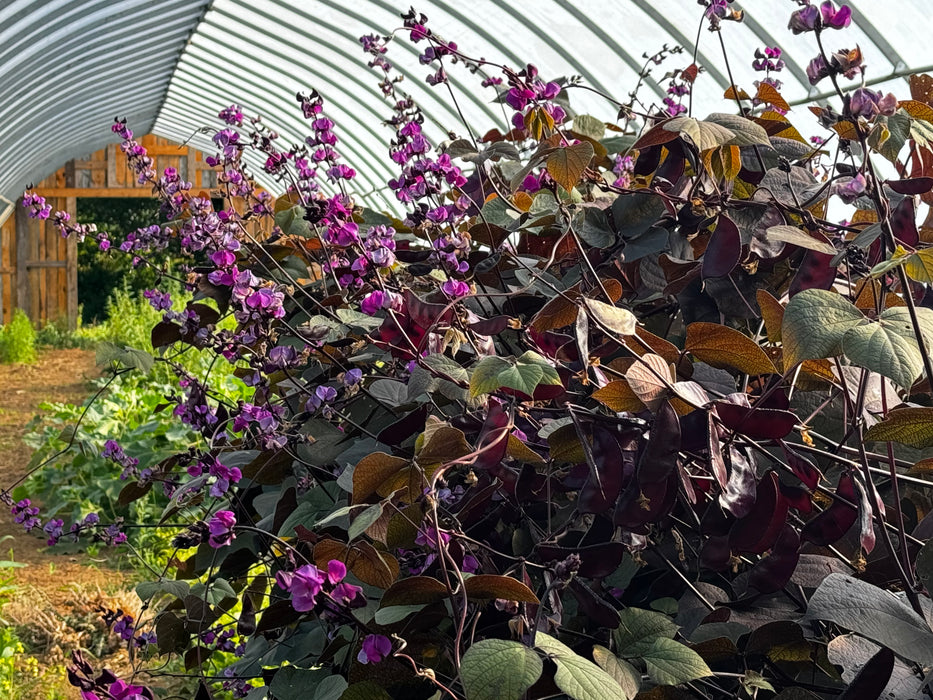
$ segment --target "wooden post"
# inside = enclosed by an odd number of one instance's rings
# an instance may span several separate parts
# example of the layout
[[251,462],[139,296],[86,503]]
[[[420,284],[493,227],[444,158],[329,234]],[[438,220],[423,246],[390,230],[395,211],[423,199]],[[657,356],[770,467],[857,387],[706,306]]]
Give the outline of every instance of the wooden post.
[[[68,330],[75,330],[77,326],[78,302],[78,275],[77,242],[73,236],[67,239],[66,256],[66,311]],[[66,210],[72,217],[73,222],[77,220],[77,206],[75,197],[65,197]]]
[[11,307],[11,313],[18,307],[29,313],[29,282],[27,264],[29,257],[29,222],[28,213],[19,200],[16,207],[15,216],[15,248],[12,260],[15,271],[15,290]]

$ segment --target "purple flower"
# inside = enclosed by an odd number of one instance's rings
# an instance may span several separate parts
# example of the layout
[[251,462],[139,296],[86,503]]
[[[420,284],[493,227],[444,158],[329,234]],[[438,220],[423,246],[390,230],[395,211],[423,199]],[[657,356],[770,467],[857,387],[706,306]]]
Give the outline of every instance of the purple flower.
[[289,592],[292,597],[292,604],[295,610],[299,612],[311,611],[315,605],[317,596],[322,591],[325,580],[325,574],[312,564],[307,564],[292,572],[279,572],[276,576],[276,580],[279,586]]
[[233,511],[223,510],[215,513],[211,518],[208,524],[208,529],[210,534],[208,541],[210,546],[216,549],[229,544],[236,538],[233,529],[236,523],[236,519]]
[[867,184],[866,180],[863,175],[860,173],[843,184],[837,184],[834,189],[834,193],[838,195],[845,203],[849,204],[853,202],[865,192]]
[[817,85],[823,78],[828,77],[831,73],[829,66],[821,54],[810,61],[806,70],[807,77],[811,85]]
[[868,120],[879,114],[891,115],[897,110],[897,99],[892,93],[883,96],[881,91],[876,91],[866,88],[858,88],[849,97],[849,110],[854,118],[863,117]]
[[818,27],[820,19],[820,12],[816,7],[808,4],[804,7],[792,13],[788,26],[794,34],[798,34],[813,31]]
[[43,530],[48,536],[47,544],[51,546],[55,545],[63,534],[64,521],[60,519],[52,519],[43,526]]
[[820,10],[822,18],[822,22],[825,27],[830,27],[836,29],[842,29],[848,27],[851,21],[851,8],[844,4],[839,10],[831,0],[827,0],[820,5]]
[[453,298],[459,298],[470,294],[470,287],[466,282],[450,278],[442,284],[442,289],[444,293]]
[[391,653],[392,649],[392,645],[391,641],[388,637],[381,635],[368,635],[363,641],[361,650],[358,655],[357,659],[361,664],[375,663],[379,663]]
[[372,316],[376,314],[380,310],[385,307],[387,298],[387,293],[377,290],[367,295],[361,302],[360,307],[362,313]]
[[358,368],[354,368],[349,370],[344,374],[343,381],[344,386],[348,388],[355,386],[362,380],[362,371]]

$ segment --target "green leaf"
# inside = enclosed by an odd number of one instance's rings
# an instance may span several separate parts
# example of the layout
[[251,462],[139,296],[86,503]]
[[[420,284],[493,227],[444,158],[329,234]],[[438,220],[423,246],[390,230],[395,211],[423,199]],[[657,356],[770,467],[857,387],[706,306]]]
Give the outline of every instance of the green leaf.
[[883,421],[872,426],[864,435],[864,441],[897,442],[919,449],[923,449],[933,446],[933,408],[927,407],[918,407],[892,410],[887,415]]
[[929,151],[933,151],[933,124],[923,119],[919,119],[911,118],[909,130],[910,137],[915,141],[918,147]]
[[269,688],[277,700],[306,700],[310,697],[314,697],[310,692],[317,688],[326,678],[331,676],[330,670],[320,669],[303,669],[291,666],[283,666],[276,671]]
[[594,663],[578,655],[571,649],[556,639],[539,631],[535,638],[535,645],[553,661],[557,668],[555,679],[556,686],[574,700],[619,700],[621,687],[614,678]]
[[876,118],[876,123],[887,129],[889,137],[879,146],[878,151],[884,157],[892,163],[896,162],[898,154],[911,134],[912,128],[912,119],[906,112],[900,110],[895,114],[887,117],[880,115]]
[[650,645],[654,639],[661,637],[668,638],[673,638],[679,630],[678,626],[666,615],[653,611],[635,608],[626,608],[620,612],[620,625],[613,632],[613,640],[616,646],[616,651],[620,656],[627,657],[639,656],[642,649]]
[[889,648],[903,658],[929,666],[933,663],[933,634],[925,620],[892,593],[850,576],[839,573],[831,573],[821,584],[810,599],[805,620],[813,619],[828,620]]
[[413,605],[393,605],[377,610],[374,616],[375,624],[386,626],[393,624],[402,620],[414,613],[420,612],[426,606],[423,604],[417,604]]
[[723,113],[713,113],[706,118],[705,122],[716,124],[731,131],[734,135],[725,145],[745,146],[756,145],[770,146],[771,144],[767,131],[757,123],[747,118],[738,115]]
[[348,686],[347,682],[341,675],[332,675],[322,680],[315,690],[312,700],[340,700]]
[[842,354],[842,341],[847,331],[865,322],[865,317],[856,307],[837,293],[821,290],[809,289],[800,292],[793,297],[785,309],[781,330],[784,352],[784,367],[788,368],[802,360],[834,357]]
[[596,663],[619,683],[626,698],[633,698],[639,693],[641,682],[641,674],[630,664],[620,659],[609,650],[602,646],[596,645],[593,650],[593,655]]
[[348,540],[351,541],[360,535],[382,516],[384,507],[382,502],[380,502],[369,506],[363,510],[360,514],[355,517],[347,531]]
[[496,639],[487,639],[475,643],[464,654],[461,664],[461,676],[467,700],[520,700],[528,689],[540,678],[543,670],[543,662],[535,651],[516,641]]
[[354,684],[348,687],[341,697],[341,700],[392,700],[392,698],[385,689],[372,681],[364,681]]
[[900,386],[909,388],[923,371],[923,359],[915,336],[908,309],[901,307],[893,307],[884,311],[877,322],[857,326],[849,329],[843,336],[842,349],[847,358],[854,364],[876,372],[891,379]]
[[676,685],[713,674],[706,663],[699,654],[683,644],[665,637],[657,637],[647,646],[643,650],[641,656],[646,664],[648,673],[653,681],[661,685]]
[[108,341],[104,341],[99,344],[96,351],[96,365],[103,365],[115,362],[128,368],[139,369],[145,373],[149,373],[154,364],[154,357],[147,352],[126,346],[122,347]]
[[691,117],[677,117],[670,120],[662,126],[665,130],[685,136],[696,146],[699,151],[703,151],[730,143],[736,138],[736,134],[730,129],[714,122],[706,121],[700,121]]
[[600,141],[605,136],[605,122],[595,117],[586,114],[576,115],[573,121],[572,130],[577,133],[590,138],[596,141]]
[[619,234],[626,240],[637,238],[651,229],[666,212],[666,207],[663,199],[656,194],[645,189],[637,192],[618,196],[614,201],[611,208],[613,221]]
[[167,593],[177,598],[182,599],[190,593],[190,586],[186,581],[170,580],[163,580],[154,582],[141,582],[136,586],[135,591],[141,601],[146,602],[158,593]]
[[486,357],[477,364],[473,371],[470,381],[470,391],[472,398],[504,387],[510,388],[532,397],[536,387],[542,384],[557,385],[562,383],[556,369],[552,366],[540,355],[532,351],[527,351],[518,358]]
[[575,213],[573,220],[574,231],[579,235],[580,239],[588,245],[599,248],[605,248],[610,246],[615,242],[616,234],[610,229],[608,218],[604,211],[592,206],[587,206]]
[[837,251],[833,245],[810,235],[798,227],[785,225],[771,226],[766,231],[766,236],[768,240],[775,240],[831,255],[835,255]]
[[904,263],[904,271],[913,280],[926,284],[933,284],[933,248],[925,248],[909,256]]
[[361,312],[351,309],[337,309],[336,314],[341,321],[350,326],[354,326],[368,330],[373,330],[379,327],[383,321],[381,318],[370,316]]

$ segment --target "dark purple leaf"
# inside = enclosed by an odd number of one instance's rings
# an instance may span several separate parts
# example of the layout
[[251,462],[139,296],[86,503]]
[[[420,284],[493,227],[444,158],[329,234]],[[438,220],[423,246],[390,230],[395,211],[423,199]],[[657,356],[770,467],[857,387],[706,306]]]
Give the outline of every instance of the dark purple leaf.
[[509,327],[510,316],[501,315],[473,323],[468,326],[472,331],[480,335],[490,336],[497,335]]
[[787,501],[789,506],[804,514],[809,514],[813,509],[810,491],[801,487],[785,485],[783,482],[779,484],[782,495]]
[[755,505],[748,514],[734,524],[730,533],[730,545],[734,551],[760,554],[770,549],[778,537],[787,518],[789,505],[780,492],[778,479],[776,473],[771,471],[759,481]]
[[891,227],[896,239],[908,247],[915,247],[919,242],[919,233],[916,221],[916,215],[914,203],[912,197],[905,197],[898,205],[891,214]]
[[642,528],[645,524],[656,522],[666,515],[672,507],[676,499],[679,481],[679,475],[673,471],[665,481],[645,484],[633,483],[624,492],[617,503],[613,516],[613,522],[618,526],[635,531]]
[[500,402],[490,397],[488,404],[488,410],[487,415],[478,437],[478,449],[479,453],[474,464],[475,468],[490,470],[497,469],[506,455],[508,444],[508,437],[510,430],[510,421]]
[[895,658],[893,651],[886,647],[882,647],[861,669],[845,691],[839,696],[837,700],[874,700],[881,698],[894,670]]
[[608,511],[616,501],[624,485],[634,473],[633,453],[624,454],[618,436],[607,426],[597,423],[593,428],[593,439],[592,450],[594,461],[598,469],[598,481],[590,476],[579,493],[578,500],[578,508],[581,513],[602,513]]
[[787,522],[783,527],[778,538],[769,554],[758,561],[749,573],[748,583],[750,588],[762,593],[770,593],[778,591],[790,581],[799,560],[800,538],[795,528]]
[[900,180],[887,180],[884,184],[891,188],[894,192],[904,195],[917,195],[926,193],[933,189],[933,178],[929,177],[919,177],[915,178]]
[[648,442],[641,459],[638,471],[638,477],[641,484],[658,483],[668,478],[674,471],[677,465],[681,443],[681,433],[679,417],[669,401],[664,400],[660,405],[651,426]]
[[579,579],[573,578],[570,583],[570,591],[576,599],[580,610],[600,627],[615,629],[619,624],[619,615],[615,608],[590,588],[582,583]]
[[809,249],[804,256],[796,273],[791,282],[788,293],[792,298],[796,293],[808,289],[830,289],[835,279],[837,270],[831,263],[834,256]]
[[788,447],[787,444],[782,442],[781,445],[787,462],[794,474],[811,490],[816,488],[822,476],[821,472],[811,461]]
[[706,414],[708,422],[708,440],[710,460],[710,469],[719,484],[721,488],[725,488],[728,482],[728,475],[722,454],[718,427],[713,416],[712,412]]
[[779,439],[788,435],[796,426],[798,419],[796,415],[788,411],[769,409],[758,409],[754,407],[746,407],[723,401],[716,401],[715,406],[716,412],[724,426],[729,429],[758,440]]
[[754,505],[757,493],[756,484],[757,483],[754,464],[743,452],[736,448],[730,446],[729,451],[730,476],[726,487],[719,497],[719,501],[723,508],[737,518],[743,518],[749,513]]
[[723,571],[728,568],[731,560],[731,549],[729,545],[729,537],[725,535],[716,536],[708,538],[704,543],[699,554],[699,563],[703,568],[715,571]]
[[377,437],[378,441],[385,444],[393,446],[397,446],[416,433],[423,431],[427,414],[428,405],[424,405],[407,414],[397,421],[391,424],[382,430]]
[[701,275],[703,279],[727,276],[735,267],[741,258],[742,248],[740,233],[734,222],[724,215],[719,215],[716,228],[712,234],[702,258]]
[[[854,506],[835,499],[832,504],[824,511],[809,521],[801,531],[801,539],[820,546],[826,546],[836,543],[852,527],[858,517],[858,509]],[[856,503],[858,498],[854,480],[850,473],[846,472],[840,478],[836,493],[851,503]]]

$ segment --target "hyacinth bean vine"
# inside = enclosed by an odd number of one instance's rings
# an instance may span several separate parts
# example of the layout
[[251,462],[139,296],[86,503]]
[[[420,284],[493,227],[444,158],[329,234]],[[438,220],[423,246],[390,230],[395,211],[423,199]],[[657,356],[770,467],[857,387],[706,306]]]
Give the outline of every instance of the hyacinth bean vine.
[[[792,109],[780,94],[781,47],[763,47],[747,59],[762,76],[754,85],[731,85],[719,113],[697,119],[689,95],[709,85],[690,47],[664,48],[646,60],[639,87],[660,63],[674,64],[661,105],[605,95],[608,117],[573,114],[571,96],[584,84],[481,60],[431,31],[427,18],[412,9],[394,37],[365,36],[360,44],[386,98],[389,153],[398,170],[388,184],[405,212],[401,218],[368,210],[353,199],[356,171],[342,159],[336,127],[317,92],[297,96],[310,133],[304,144],[284,145],[271,127],[232,104],[213,133],[220,210],[171,169],[159,173],[123,121],[114,125],[131,168],[160,197],[167,224],[140,229],[117,247],[140,264],[175,237],[189,256],[187,269],[160,272],[181,279],[196,296],[180,313],[158,288],[147,295],[166,316],[151,332],[157,358],[127,348],[110,358],[115,366],[144,368],[155,359],[176,368],[179,389],[167,398],[176,418],[200,433],[203,445],[144,470],[115,443],[105,446],[126,502],[159,488],[171,499],[159,526],[175,528],[175,553],[158,578],[137,588],[150,610],[144,622],[111,612],[108,622],[135,650],[140,673],[122,680],[77,655],[69,676],[88,698],[150,698],[160,664],[177,657],[199,682],[198,697],[535,699],[920,697],[933,657],[931,613],[933,505],[925,476],[932,465],[933,225],[917,220],[933,200],[933,77],[913,76],[907,100],[869,89],[859,48],[837,48],[852,20],[848,6],[789,3],[787,31],[814,38],[808,77],[837,91],[827,104]],[[502,128],[434,144],[389,58],[397,40],[417,44],[428,83],[456,102],[447,71],[468,71],[502,110]],[[255,390],[251,402],[230,405],[211,392],[211,377],[190,376],[171,357],[189,346],[208,351]],[[66,530],[121,543],[119,523],[44,521],[36,504],[9,499],[16,520],[57,540]],[[723,48],[745,17],[726,0],[705,0],[697,12],[701,39]],[[24,205],[68,234],[111,248],[104,233],[72,223],[29,192]],[[253,186],[244,155],[249,151],[288,193],[276,200]],[[218,330],[219,318],[234,316],[236,330]]]

